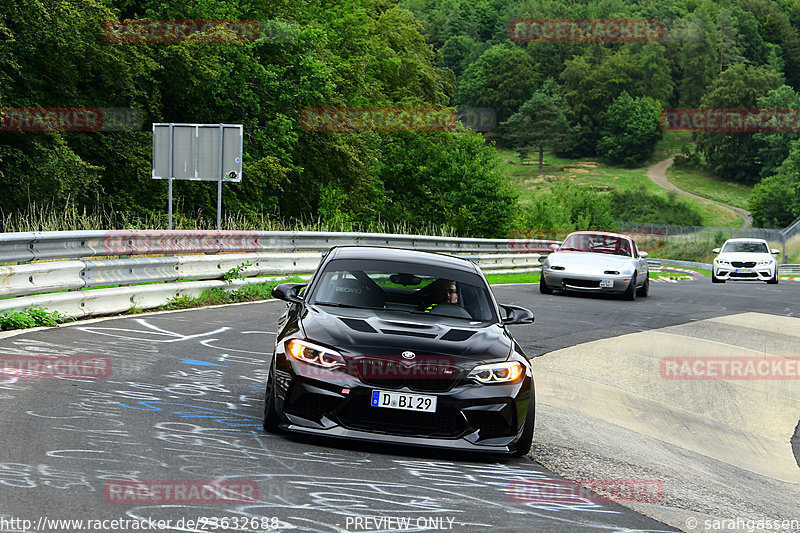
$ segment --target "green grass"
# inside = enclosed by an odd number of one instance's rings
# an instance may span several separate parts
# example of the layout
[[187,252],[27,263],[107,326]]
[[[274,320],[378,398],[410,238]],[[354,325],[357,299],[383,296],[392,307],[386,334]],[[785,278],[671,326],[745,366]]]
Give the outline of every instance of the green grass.
[[[304,281],[298,276],[285,279],[267,281],[263,283],[255,283],[244,285],[234,290],[226,290],[222,286],[204,290],[198,297],[184,295],[169,299],[167,303],[154,309],[154,311],[184,309],[215,305],[272,299],[271,292],[274,287],[282,283],[292,282],[303,283]],[[138,310],[132,310],[133,314]]]
[[663,190],[652,183],[643,169],[629,169],[607,166],[593,159],[584,159],[576,160],[559,158],[545,151],[545,164],[543,175],[538,175],[538,160],[536,156],[521,165],[515,151],[499,149],[498,153],[501,160],[501,171],[520,193],[520,200],[524,203],[539,191],[545,191],[558,181],[565,180],[573,181],[577,185],[586,186],[598,191],[607,191],[613,188],[631,188],[638,185],[644,185],[648,191],[659,192]]
[[752,186],[726,181],[712,175],[698,171],[690,171],[671,167],[667,172],[668,179],[678,187],[699,196],[744,209],[748,209],[748,202],[753,189]]
[[498,274],[485,274],[486,278],[490,285],[520,283],[538,283],[540,278],[540,272],[535,272],[533,273],[520,273]]
[[[576,185],[586,187],[599,192],[609,191],[613,189],[628,189],[643,185],[648,192],[666,196],[668,192],[655,184],[648,178],[646,169],[630,169],[605,165],[597,159],[582,159],[578,160],[559,158],[545,151],[543,175],[538,174],[538,155],[534,155],[522,165],[516,153],[512,150],[498,149],[501,172],[506,177],[519,194],[520,204],[525,205],[539,192],[546,191],[559,181],[568,180]],[[742,218],[729,210],[707,201],[680,197],[684,200],[696,207],[702,216],[702,226],[741,227]],[[672,136],[663,142],[663,149],[665,154],[682,143]]]
[[[133,216],[120,211],[108,211],[98,207],[93,210],[80,209],[73,203],[62,205],[49,204],[43,205],[33,203],[25,210],[7,213],[0,212],[0,232],[66,231],[71,230],[165,230],[169,227],[167,214],[145,213]],[[367,224],[353,223],[343,220],[325,221],[320,218],[308,220],[278,220],[273,213],[252,213],[246,215],[240,212],[224,213],[221,223],[221,230],[258,231],[311,231],[334,232],[360,232],[402,234],[415,234],[451,237],[456,235],[455,229],[447,226],[432,224],[416,227],[403,222],[392,224],[379,220]],[[216,230],[216,218],[191,218],[175,212],[173,219],[173,230]]]
[[683,276],[685,274],[674,272],[649,272],[649,279],[661,279],[665,278],[670,279],[677,279]]
[[708,277],[711,277],[712,273],[710,270],[703,269],[697,268],[692,268],[680,267],[673,265],[663,265],[666,266],[671,266],[674,268],[680,268],[701,274]]
[[789,264],[800,264],[800,234],[798,234],[788,240],[786,244],[787,246],[787,256],[791,259],[785,262]]
[[647,165],[653,164],[680,153],[683,145],[692,145],[692,136],[691,132],[665,132],[662,138],[656,145],[653,154],[648,158]]

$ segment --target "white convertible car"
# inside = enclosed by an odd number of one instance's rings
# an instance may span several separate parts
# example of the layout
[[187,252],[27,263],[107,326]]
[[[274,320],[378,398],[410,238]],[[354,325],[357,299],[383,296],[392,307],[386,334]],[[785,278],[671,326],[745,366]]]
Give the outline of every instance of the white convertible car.
[[647,297],[649,292],[649,271],[645,252],[640,252],[632,238],[626,235],[605,232],[589,231],[571,233],[554,252],[542,260],[542,274],[540,280],[540,292],[548,295],[554,290],[585,292],[598,292],[619,294],[632,301],[638,296]]
[[778,270],[778,263],[774,256],[778,254],[779,250],[769,248],[767,241],[760,239],[739,238],[727,240],[721,249],[717,248],[712,251],[718,255],[713,262],[712,283],[723,283],[728,280],[740,280],[765,281],[771,284],[779,283]]

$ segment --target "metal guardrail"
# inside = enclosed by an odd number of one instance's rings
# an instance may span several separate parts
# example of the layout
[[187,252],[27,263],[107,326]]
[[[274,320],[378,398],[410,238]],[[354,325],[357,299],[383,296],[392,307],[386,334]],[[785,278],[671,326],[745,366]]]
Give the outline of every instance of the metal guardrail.
[[[323,252],[333,246],[348,245],[370,245],[465,254],[486,272],[493,273],[538,271],[540,254],[551,252],[550,245],[558,241],[522,239],[467,239],[406,235],[307,232],[141,231],[77,231],[0,234],[0,261],[33,263],[0,266],[0,306],[0,312],[23,309],[37,305],[75,317],[125,312],[131,308],[152,309],[177,296],[199,296],[203,290],[216,287],[235,289],[245,284],[266,282],[265,276],[306,274],[315,271]],[[709,269],[712,265],[682,261],[647,259],[654,270],[663,262],[680,266]],[[221,281],[227,272],[248,262],[251,264],[238,272],[247,279]],[[800,273],[800,265],[781,265],[781,275]],[[90,259],[102,256],[123,256],[123,259]],[[160,257],[125,257],[133,255],[164,255]]]
[[[659,269],[662,264],[666,264],[688,268],[697,268],[707,270],[712,270],[713,264],[686,261],[666,259],[648,259],[648,265],[658,265]],[[778,271],[780,276],[800,276],[800,265],[796,264],[779,264]]]
[[[549,245],[555,241],[467,239],[401,235],[306,232],[130,231],[85,231],[0,234],[0,260],[32,263],[0,266],[0,299],[0,312],[20,310],[37,305],[74,317],[123,312],[131,308],[150,309],[166,303],[169,298],[186,295],[197,296],[204,290],[215,287],[234,289],[246,283],[264,283],[263,276],[294,275],[314,272],[324,251],[336,245],[373,245],[465,254],[487,272],[530,272],[538,270],[540,251],[550,251]],[[250,262],[248,266],[238,269],[245,280],[220,281],[227,272]],[[124,256],[122,259],[90,259],[99,256]],[[504,253],[510,250],[522,249],[536,253]],[[124,257],[134,255],[155,255],[166,254],[162,257]],[[171,255],[180,253],[192,253],[204,255]]]
[[785,276],[800,276],[800,265],[794,264],[783,264],[779,266],[779,274]]
[[467,253],[503,253],[519,251],[540,252],[550,251],[549,244],[558,241],[521,239],[482,239],[364,233],[223,231],[196,231],[121,230],[117,231],[91,231],[35,232],[0,234],[0,263],[28,262],[37,260],[76,259],[104,256],[160,255],[320,251],[341,245],[389,246],[424,251]]

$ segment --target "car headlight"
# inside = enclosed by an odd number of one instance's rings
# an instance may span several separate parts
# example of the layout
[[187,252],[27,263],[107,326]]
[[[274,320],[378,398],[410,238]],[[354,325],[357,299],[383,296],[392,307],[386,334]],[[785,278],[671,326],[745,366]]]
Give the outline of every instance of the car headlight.
[[723,260],[719,259],[715,259],[715,263],[716,263],[720,265],[727,265],[728,263],[728,261]]
[[345,364],[344,358],[336,351],[299,339],[291,339],[286,344],[286,353],[290,354],[294,359],[310,364],[330,369],[346,365]]
[[772,265],[774,261],[770,260],[763,260],[765,261],[760,261],[756,264],[760,266],[768,265]]
[[477,366],[470,372],[469,377],[481,383],[487,384],[502,383],[509,383],[517,381],[525,374],[525,367],[521,363],[514,361],[495,363]]

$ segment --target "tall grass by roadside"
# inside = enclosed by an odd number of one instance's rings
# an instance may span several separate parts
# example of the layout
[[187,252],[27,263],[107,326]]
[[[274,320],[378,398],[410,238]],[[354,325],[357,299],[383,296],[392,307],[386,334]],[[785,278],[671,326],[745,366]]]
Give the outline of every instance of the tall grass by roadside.
[[[150,213],[134,216],[124,212],[111,211],[101,208],[90,210],[77,207],[73,202],[62,206],[53,204],[40,205],[32,204],[27,210],[8,213],[0,212],[0,232],[68,231],[73,230],[165,230],[169,227],[167,213]],[[235,213],[224,213],[221,223],[222,230],[259,231],[304,231],[412,234],[451,237],[458,236],[453,228],[445,226],[429,225],[421,227],[414,227],[406,223],[390,224],[380,220],[369,224],[353,223],[342,219],[326,220],[320,218],[313,220],[292,220],[287,222],[267,213]],[[216,230],[216,216],[190,218],[179,213],[173,213],[173,230]]]

